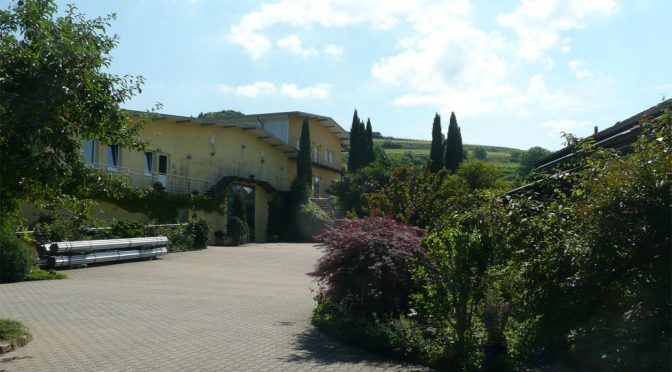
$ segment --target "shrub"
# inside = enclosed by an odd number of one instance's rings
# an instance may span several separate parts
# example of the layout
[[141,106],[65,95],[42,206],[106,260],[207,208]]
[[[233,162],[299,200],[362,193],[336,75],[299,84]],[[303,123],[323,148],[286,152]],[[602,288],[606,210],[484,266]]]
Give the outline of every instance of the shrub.
[[144,236],[166,236],[169,240],[168,251],[173,252],[186,251],[192,249],[193,243],[193,237],[185,231],[186,229],[184,225],[170,226],[148,226],[145,225]]
[[198,249],[206,248],[209,237],[210,227],[207,222],[203,219],[194,219],[187,224],[186,229],[186,233],[192,237],[193,241],[193,248]]
[[231,216],[228,221],[227,228],[228,235],[232,237],[232,242],[235,246],[247,244],[249,241],[249,235],[250,233],[248,225],[242,220],[235,216]]
[[324,295],[338,307],[346,317],[354,319],[372,319],[377,315],[383,317],[400,315],[408,311],[408,297],[413,288],[409,271],[409,260],[425,261],[425,252],[418,244],[422,233],[420,229],[400,223],[388,218],[371,217],[356,220],[344,219],[336,221],[336,225],[328,229],[317,238],[323,241],[321,248],[324,252],[324,257],[320,258],[314,271],[308,274],[317,278],[324,287]]
[[492,163],[488,163],[482,160],[472,159],[461,161],[456,174],[465,180],[471,190],[484,189],[488,189],[493,188],[500,177],[500,174]]
[[143,237],[145,232],[144,224],[138,221],[132,220],[119,220],[111,224],[109,232],[109,238],[130,238]]
[[2,229],[0,232],[0,283],[20,281],[29,273],[33,262],[31,254],[27,246],[12,232],[7,229]]
[[302,205],[297,216],[297,222],[296,220],[299,235],[297,238],[301,241],[314,241],[315,237],[324,231],[324,230],[332,221],[331,217],[317,205],[309,202]]

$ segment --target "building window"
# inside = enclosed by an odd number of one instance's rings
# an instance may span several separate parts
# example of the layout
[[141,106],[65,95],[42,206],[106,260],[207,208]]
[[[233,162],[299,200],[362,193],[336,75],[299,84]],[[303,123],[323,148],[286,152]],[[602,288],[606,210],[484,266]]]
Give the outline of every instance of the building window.
[[314,162],[319,162],[319,153],[318,146],[316,145],[314,145],[313,157],[314,161],[313,159]]
[[90,140],[86,139],[83,142],[83,152],[85,164],[92,165],[95,163],[95,148],[96,148],[94,140]]
[[300,140],[299,138],[296,142],[296,149],[299,150],[300,150]]
[[328,163],[331,164],[333,163],[333,155],[334,153],[330,151],[329,150],[328,157]]
[[329,160],[329,150],[325,150],[324,153],[324,163],[327,164]]
[[120,167],[120,149],[119,145],[109,145],[107,149],[107,170],[118,171]]
[[147,176],[151,176],[154,169],[153,164],[154,166],[153,158],[154,160],[154,152],[145,152],[145,157],[144,174]]

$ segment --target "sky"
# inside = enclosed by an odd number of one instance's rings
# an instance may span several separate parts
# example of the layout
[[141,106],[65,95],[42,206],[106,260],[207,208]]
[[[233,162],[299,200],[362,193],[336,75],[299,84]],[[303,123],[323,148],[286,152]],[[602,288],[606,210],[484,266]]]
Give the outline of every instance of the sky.
[[247,114],[287,111],[302,111],[331,117],[349,130],[355,108],[363,119],[370,118],[375,132],[402,138],[430,139],[433,116],[439,112],[446,132],[450,113],[455,112],[465,143],[504,146],[525,149],[536,145],[554,150],[562,147],[561,131],[583,136],[591,134],[595,125],[603,129],[655,105],[665,97],[672,97],[672,39],[669,34],[671,0],[288,0],[267,1],[197,0],[172,0],[58,1],[60,8],[72,2],[89,17],[115,13],[117,18],[108,31],[119,36],[119,45],[112,53],[112,73],[144,76],[146,80],[142,93],[125,104],[126,109],[147,110],[160,101],[163,113],[186,116],[232,108]]

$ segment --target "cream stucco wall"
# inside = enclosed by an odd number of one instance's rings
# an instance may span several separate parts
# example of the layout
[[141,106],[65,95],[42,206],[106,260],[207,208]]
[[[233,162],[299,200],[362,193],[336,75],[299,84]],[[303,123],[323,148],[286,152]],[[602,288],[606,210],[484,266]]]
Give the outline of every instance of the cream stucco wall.
[[[283,150],[283,146],[274,146],[245,129],[231,125],[206,125],[186,119],[178,120],[174,118],[169,119],[163,118],[149,121],[139,133],[140,138],[149,143],[147,150],[153,152],[153,172],[145,172],[145,152],[121,148],[119,170],[115,171],[107,166],[107,146],[98,143],[94,160],[98,168],[128,179],[133,185],[149,187],[159,180],[159,155],[167,157],[167,192],[189,193],[195,190],[204,192],[224,175],[233,175],[267,182],[280,191],[287,191],[291,181],[296,175],[296,160]],[[317,162],[335,170],[313,167],[313,174],[321,179],[321,194],[325,194],[334,180],[339,178],[341,143],[334,133],[325,127],[326,123],[310,118],[311,140],[311,160],[313,160],[313,147],[317,146],[319,158]],[[256,185],[255,202],[255,237],[257,241],[266,241],[269,194],[262,188]],[[295,147],[300,135],[303,117],[289,117],[287,131],[288,145]],[[211,217],[214,230],[223,229],[222,220]],[[331,153],[332,161],[324,157],[327,151]]]

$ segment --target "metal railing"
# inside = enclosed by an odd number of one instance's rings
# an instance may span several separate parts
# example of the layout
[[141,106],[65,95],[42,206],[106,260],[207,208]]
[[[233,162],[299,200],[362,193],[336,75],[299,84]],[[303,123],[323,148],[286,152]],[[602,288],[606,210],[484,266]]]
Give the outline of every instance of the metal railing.
[[204,194],[212,187],[223,177],[232,176],[248,180],[254,180],[268,183],[277,190],[282,191],[288,191],[291,183],[289,179],[283,178],[266,168],[252,165],[240,162],[228,162],[217,165],[218,175],[210,179],[183,176],[171,174],[160,174],[157,172],[147,172],[144,170],[121,167],[110,167],[106,164],[98,163],[90,163],[89,165],[98,170],[113,175],[125,178],[131,185],[142,187],[153,187],[158,181],[167,192],[186,194],[197,192],[199,194]]

